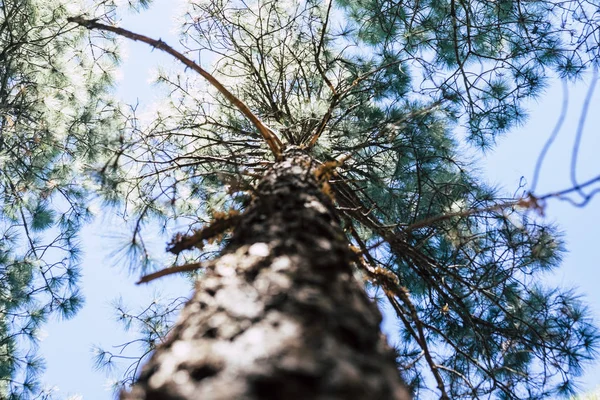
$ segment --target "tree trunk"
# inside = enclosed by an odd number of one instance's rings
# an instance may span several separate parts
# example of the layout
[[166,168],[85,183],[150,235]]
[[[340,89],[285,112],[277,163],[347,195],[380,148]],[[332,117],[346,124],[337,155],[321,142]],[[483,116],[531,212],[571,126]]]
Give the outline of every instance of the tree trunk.
[[129,393],[122,393],[122,400],[193,399],[389,399],[406,400],[411,399],[397,371],[394,354],[379,331],[381,315],[354,277],[351,267],[352,255],[330,199],[320,190],[309,158],[297,152],[287,152],[287,158],[275,164],[258,186],[255,198],[235,230],[230,243],[198,282],[195,294],[183,309],[180,319],[165,343],[161,344],[143,369],[138,382]]

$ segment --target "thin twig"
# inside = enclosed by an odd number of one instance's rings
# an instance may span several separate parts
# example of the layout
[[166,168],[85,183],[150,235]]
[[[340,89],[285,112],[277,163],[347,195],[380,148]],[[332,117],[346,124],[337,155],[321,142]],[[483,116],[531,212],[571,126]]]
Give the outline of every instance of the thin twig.
[[546,155],[561,129],[565,119],[567,113],[569,101],[568,94],[568,85],[566,80],[562,80],[563,96],[563,100],[561,108],[561,112],[558,120],[550,136],[547,140],[540,154],[537,159],[530,191],[534,193],[536,188],[539,180],[539,176],[541,171],[542,165]]
[[157,40],[125,29],[101,23],[94,19],[86,19],[80,16],[67,18],[67,20],[89,29],[95,29],[112,32],[120,36],[125,37],[134,41],[140,41],[169,54],[202,76],[212,85],[248,118],[258,130],[269,147],[276,159],[280,159],[282,154],[283,144],[272,129],[268,127],[250,110],[248,106],[221,84],[216,78],[193,61],[161,40]]
[[581,185],[578,184],[576,174],[578,154],[583,134],[584,126],[587,118],[587,114],[592,97],[594,93],[596,84],[598,80],[598,69],[594,67],[594,70],[591,83],[587,92],[584,102],[579,120],[572,151],[570,172],[571,182],[576,191],[583,197],[587,199],[587,195],[584,192],[580,190]]
[[560,200],[564,200],[568,201],[572,204],[577,207],[582,207],[586,205],[596,194],[600,193],[600,189],[596,189],[589,193],[584,195],[583,201],[578,203],[564,196],[576,191],[580,193],[582,189],[595,183],[600,182],[600,174],[590,180],[567,189],[556,192],[549,193],[545,195],[537,197],[541,202],[550,198],[556,198]]
[[316,52],[315,59],[316,66],[320,74],[327,85],[331,91],[334,96],[338,93],[336,89],[326,75],[321,66],[319,58],[323,47],[324,42],[331,11],[333,1],[329,0],[324,22],[322,27],[320,39],[317,48]]

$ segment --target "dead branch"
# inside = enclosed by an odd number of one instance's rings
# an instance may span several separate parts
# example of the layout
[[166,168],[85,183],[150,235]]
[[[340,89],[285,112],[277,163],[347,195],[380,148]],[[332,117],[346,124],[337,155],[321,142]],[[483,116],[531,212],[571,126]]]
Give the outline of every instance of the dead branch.
[[202,241],[211,239],[223,233],[234,226],[239,221],[240,215],[231,213],[225,216],[216,218],[207,226],[197,231],[193,234],[189,236],[176,235],[167,248],[168,251],[174,254],[178,254],[183,251],[196,247],[200,247]]
[[207,266],[207,263],[191,263],[184,265],[166,268],[153,273],[142,276],[136,284],[146,283],[164,276],[182,272],[194,271]]

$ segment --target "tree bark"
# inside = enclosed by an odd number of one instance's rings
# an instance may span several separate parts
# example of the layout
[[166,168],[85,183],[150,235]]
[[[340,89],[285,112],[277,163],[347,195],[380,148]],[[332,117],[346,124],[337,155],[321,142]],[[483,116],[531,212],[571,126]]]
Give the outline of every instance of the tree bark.
[[330,199],[320,189],[309,157],[296,151],[287,153],[285,159],[276,163],[260,183],[253,201],[235,229],[231,241],[198,282],[195,294],[182,311],[182,315],[167,340],[156,349],[131,391],[121,395],[122,400],[255,399],[362,399],[411,399],[397,371],[394,354],[379,331],[381,315],[354,277],[351,266],[352,255]]

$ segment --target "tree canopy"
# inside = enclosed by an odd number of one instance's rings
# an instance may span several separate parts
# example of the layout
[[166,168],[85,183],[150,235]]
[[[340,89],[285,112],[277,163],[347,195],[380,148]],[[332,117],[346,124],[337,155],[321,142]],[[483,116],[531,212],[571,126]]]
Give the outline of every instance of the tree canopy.
[[[362,261],[357,265],[373,287],[381,287],[398,320],[398,365],[417,397],[433,392],[445,398],[540,398],[573,392],[573,380],[594,354],[599,336],[576,293],[542,285],[538,276],[559,266],[563,245],[558,231],[526,211],[539,207],[536,193],[512,200],[488,186],[462,151],[466,146],[487,147],[527,117],[522,102],[541,94],[552,73],[571,80],[598,63],[598,6],[587,2],[449,0],[402,2],[376,1],[186,1],[181,20],[181,51],[117,27],[119,8],[106,0],[74,11],[56,2],[28,2],[31,11],[3,1],[3,67],[1,157],[3,196],[2,288],[0,336],[7,355],[0,354],[0,389],[17,396],[36,392],[30,371],[36,359],[18,354],[19,334],[33,337],[35,328],[55,309],[69,316],[78,308],[76,231],[88,214],[90,190],[123,214],[133,231],[122,251],[144,271],[160,268],[152,259],[158,254],[144,244],[144,226],[161,227],[170,233],[184,224],[184,236],[245,210],[257,182],[287,147],[298,147],[321,165],[323,188],[334,200],[349,241]],[[116,61],[115,35],[148,43],[183,60],[189,70],[159,71],[156,81],[169,90],[165,100],[148,111],[114,105],[107,90]],[[164,308],[155,306],[141,320],[145,340],[151,348],[167,333]],[[214,254],[198,245],[196,251],[174,255],[173,266],[203,260]],[[199,55],[212,61],[210,68],[193,62]],[[207,75],[227,88],[227,93],[205,80]],[[111,354],[101,352],[100,364]]]

